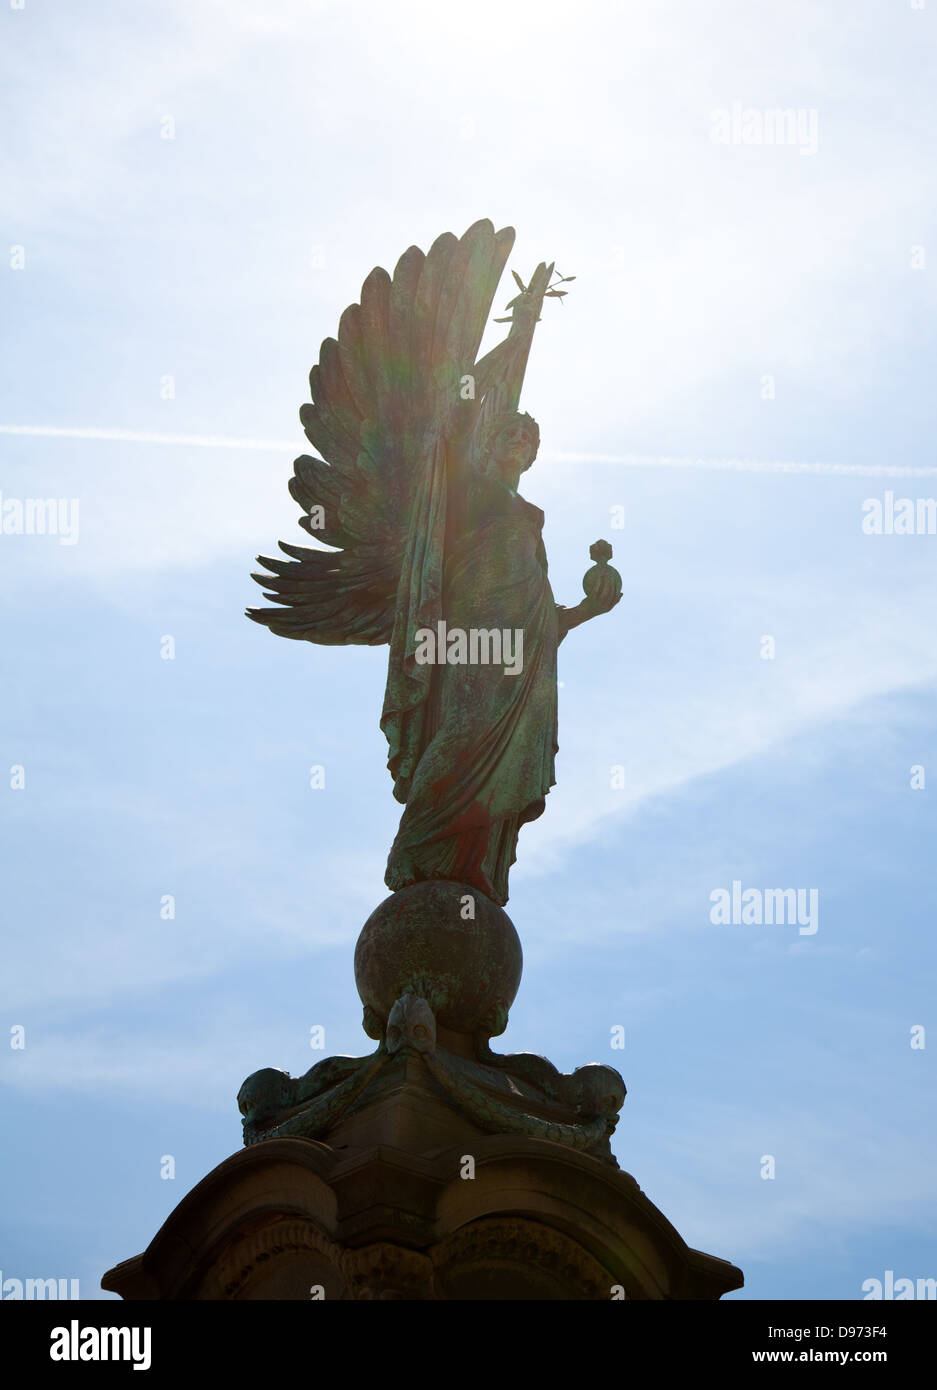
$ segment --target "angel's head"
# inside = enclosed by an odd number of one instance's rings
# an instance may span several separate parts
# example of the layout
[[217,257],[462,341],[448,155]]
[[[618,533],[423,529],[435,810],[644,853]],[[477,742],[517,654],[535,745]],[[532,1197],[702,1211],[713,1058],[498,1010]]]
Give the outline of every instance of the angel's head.
[[509,412],[501,417],[490,436],[488,448],[488,466],[497,471],[504,480],[516,487],[520,474],[530,468],[538,452],[540,439],[539,428],[536,421],[528,414],[519,412]]

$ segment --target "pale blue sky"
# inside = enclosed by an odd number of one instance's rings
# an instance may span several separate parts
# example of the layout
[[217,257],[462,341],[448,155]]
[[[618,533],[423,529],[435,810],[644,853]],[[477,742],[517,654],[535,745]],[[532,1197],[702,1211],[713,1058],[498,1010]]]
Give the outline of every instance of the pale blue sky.
[[[241,615],[259,592],[247,576],[280,538],[302,542],[288,481],[309,368],[372,266],[486,216],[519,232],[510,262],[524,276],[543,258],[578,277],[564,306],[548,304],[521,403],[541,422],[542,451],[523,493],[545,510],[551,580],[559,602],[576,603],[591,541],[607,536],[624,581],[624,601],[561,648],[559,783],[543,817],[524,829],[508,907],[525,944],[525,974],[502,1049],[540,1051],[566,1070],[592,1060],[618,1065],[629,1087],[614,1150],[690,1243],[746,1271],[745,1297],[861,1297],[861,1283],[937,1275],[934,1050],[935,536],[863,536],[861,503],[888,490],[936,496],[933,127],[937,4],[475,4],[29,1],[0,11],[2,425],[272,441],[267,450],[0,433],[3,499],[78,497],[79,542],[3,533],[1,772],[22,765],[26,787],[3,791],[3,1035],[22,1024],[27,1046],[3,1050],[2,1276],[78,1277],[88,1298],[108,1266],[143,1249],[169,1211],[241,1139],[235,1095],[246,1074],[266,1064],[299,1073],[324,1055],[366,1052],[351,964],[360,925],[386,891],[381,883],[398,809],[379,728],[384,650],[322,648],[275,639]],[[712,925],[709,893],[744,885],[819,889],[819,929]],[[816,111],[818,149],[714,144],[712,113],[733,103]],[[842,466],[796,472],[756,466],[781,461]],[[308,789],[308,766],[326,765],[326,790]],[[326,1054],[310,1052],[308,1030],[326,1026]],[[925,1025],[929,1046],[912,1050],[910,1029]],[[627,1048],[610,1050],[611,1028],[626,1027]]]

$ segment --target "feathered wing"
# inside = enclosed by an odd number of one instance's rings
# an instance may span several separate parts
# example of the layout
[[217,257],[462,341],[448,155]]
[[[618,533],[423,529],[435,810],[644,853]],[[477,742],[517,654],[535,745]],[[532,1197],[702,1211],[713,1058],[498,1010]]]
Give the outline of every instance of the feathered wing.
[[280,635],[325,644],[382,644],[393,639],[402,571],[411,561],[427,469],[433,467],[446,414],[458,397],[460,377],[472,371],[497,285],[515,238],[511,227],[496,232],[488,219],[475,223],[460,240],[450,233],[438,237],[427,255],[413,246],[400,258],[392,278],[379,266],[365,279],[360,300],[342,314],[337,338],[326,338],[310,375],[312,401],[299,411],[305,434],[322,457],[304,455],[296,460],[289,490],[304,512],[299,523],[313,538],[335,549],[324,550],[279,543],[288,560],[258,557],[270,574],[253,575],[278,608],[248,609],[248,616]]

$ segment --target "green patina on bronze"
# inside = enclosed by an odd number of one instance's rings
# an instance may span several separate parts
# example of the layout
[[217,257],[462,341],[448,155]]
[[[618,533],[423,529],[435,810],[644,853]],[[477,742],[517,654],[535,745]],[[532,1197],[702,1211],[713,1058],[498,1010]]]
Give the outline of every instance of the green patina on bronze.
[[[543,513],[517,494],[519,478],[536,456],[540,430],[518,403],[532,337],[544,297],[563,294],[544,263],[509,305],[511,333],[479,362],[482,332],[514,235],[482,220],[460,238],[441,236],[428,253],[407,250],[392,276],[375,269],[310,374],[313,402],[300,412],[308,437],[323,457],[298,458],[289,489],[303,510],[300,525],[331,549],[282,546],[288,560],[264,560],[270,575],[257,577],[279,607],[249,613],[278,634],[318,643],[390,645],[383,716],[395,796],[405,807],[385,875],[392,892],[368,917],[355,950],[355,975],[373,1053],[323,1059],[298,1078],[267,1067],[247,1077],[238,1094],[246,1151],[221,1165],[186,1197],[143,1254],[107,1273],[101,1285],[132,1299],[399,1299],[716,1298],[743,1283],[740,1270],[690,1248],[617,1163],[610,1142],[626,1092],[615,1069],[594,1063],[564,1073],[540,1055],[492,1052],[489,1041],[504,1031],[523,968],[520,941],[504,907],[520,826],[540,815],[553,782],[557,711],[556,648],[570,628],[615,606],[622,594],[607,541],[594,543],[581,604],[567,611],[553,601],[542,538]],[[446,632],[521,632],[524,661],[424,662],[433,637],[450,652]]]
[[523,958],[520,940],[507,912],[467,885],[444,881],[427,881],[395,892],[374,910],[361,931],[355,951],[355,980],[366,1010],[365,1032],[379,1038],[394,1002],[409,990],[426,1000],[442,1028],[487,1038],[503,1033],[521,980]]
[[[331,551],[280,544],[288,561],[260,558],[269,575],[254,575],[280,607],[247,611],[278,635],[320,643],[390,644],[382,722],[396,797],[405,807],[387,865],[386,882],[395,891],[425,880],[459,881],[504,905],[520,827],[542,814],[553,777],[557,739],[557,646],[570,628],[613,607],[621,597],[621,578],[607,564],[612,547],[596,543],[582,603],[570,610],[555,605],[542,538],[543,512],[518,494],[519,477],[533,462],[540,444],[537,423],[517,409],[530,348],[544,297],[566,293],[550,285],[555,268],[542,263],[511,303],[509,336],[478,361],[481,338],[515,233],[482,219],[460,238],[443,234],[426,255],[413,246],[401,258],[392,277],[377,267],[363,284],[361,300],[343,313],[337,339],[326,339],[309,378],[313,401],[299,412],[308,438],[322,456],[297,458],[289,490],[305,512],[299,524]],[[522,662],[512,674],[504,661],[471,660],[434,662],[421,660],[421,632],[439,633],[522,633]],[[475,654],[494,655],[487,636]]]
[[626,1091],[619,1074],[607,1066],[583,1067],[566,1076],[541,1056],[491,1053],[489,1040],[504,1031],[522,973],[522,946],[504,907],[520,827],[543,813],[557,753],[557,646],[570,629],[618,604],[622,590],[607,541],[594,543],[582,601],[569,610],[554,603],[542,538],[543,512],[518,494],[519,479],[537,457],[540,428],[518,406],[531,344],[544,298],[563,294],[544,262],[510,303],[509,336],[478,361],[481,338],[515,233],[480,220],[460,239],[446,233],[425,254],[411,246],[391,276],[377,267],[363,284],[361,301],[343,313],[337,339],[326,339],[310,376],[312,402],[299,411],[306,435],[322,456],[297,458],[289,490],[304,512],[299,524],[329,550],[280,545],[288,560],[260,559],[270,574],[254,576],[278,607],[247,612],[278,635],[325,644],[390,645],[382,719],[396,799],[405,806],[384,877],[393,892],[370,916],[359,937],[354,966],[366,1031],[379,1045],[369,1058],[328,1058],[297,1079],[267,1067],[247,1078],[239,1095],[246,1144],[286,1136],[323,1138],[347,1115],[378,1102],[396,1086],[404,1057],[416,1058],[451,1104],[479,1130],[542,1137],[614,1163],[608,1142]]
[[237,1098],[243,1117],[245,1146],[283,1137],[322,1138],[355,1106],[366,1106],[403,1075],[402,1062],[409,1056],[419,1058],[447,1098],[483,1133],[520,1134],[552,1141],[618,1166],[609,1144],[625,1094],[625,1086],[615,1069],[593,1063],[565,1075],[545,1059],[531,1054],[495,1055],[480,1042],[475,1059],[457,1055],[438,1045],[435,1013],[426,1000],[408,990],[390,1008],[384,1037],[375,1052],[366,1058],[328,1058],[297,1079],[269,1067],[255,1073],[244,1082]]

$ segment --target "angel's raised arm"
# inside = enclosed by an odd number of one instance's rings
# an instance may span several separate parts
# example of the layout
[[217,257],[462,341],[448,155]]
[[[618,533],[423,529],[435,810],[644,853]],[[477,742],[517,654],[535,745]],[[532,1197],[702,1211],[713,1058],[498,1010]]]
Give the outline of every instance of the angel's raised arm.
[[476,363],[474,370],[475,392],[478,399],[482,399],[495,387],[501,387],[504,408],[510,411],[517,410],[533,336],[554,267],[542,262],[534,273],[529,284],[509,305],[511,326],[508,336]]

